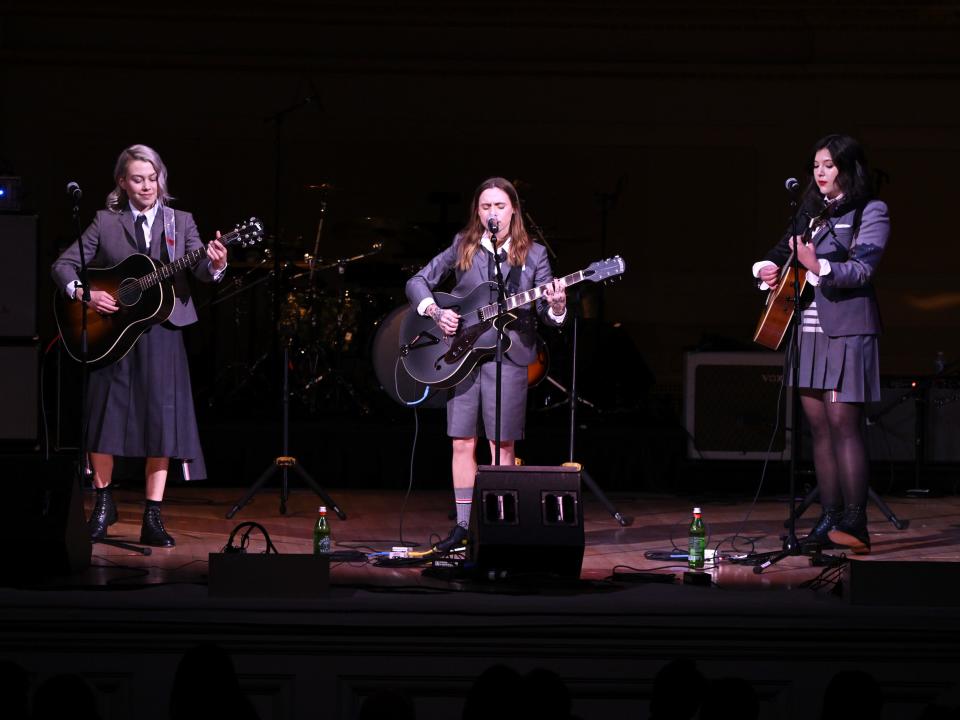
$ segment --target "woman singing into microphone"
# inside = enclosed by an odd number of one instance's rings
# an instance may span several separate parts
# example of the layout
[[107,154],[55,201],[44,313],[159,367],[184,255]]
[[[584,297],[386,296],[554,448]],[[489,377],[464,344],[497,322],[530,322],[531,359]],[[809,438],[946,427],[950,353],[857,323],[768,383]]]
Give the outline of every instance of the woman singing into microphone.
[[[454,310],[441,308],[434,300],[432,291],[452,270],[455,280],[454,295],[465,296],[482,283],[496,280],[495,256],[499,261],[508,296],[549,283],[545,296],[536,302],[536,313],[543,322],[557,327],[563,323],[566,313],[566,297],[562,282],[554,279],[545,247],[531,240],[525,229],[518,195],[513,185],[503,178],[495,177],[482,182],[474,194],[467,224],[455,237],[451,245],[433,259],[406,283],[406,294],[416,312],[433,319],[444,334],[449,336],[457,333],[460,317]],[[462,544],[467,535],[475,475],[477,470],[476,450],[481,429],[489,441],[491,456],[495,457],[495,419],[496,367],[494,361],[480,363],[462,382],[447,391],[447,431],[453,446],[452,467],[457,523],[446,538],[434,546],[437,551],[445,552]],[[502,363],[500,443],[500,464],[513,465],[515,457],[515,441],[523,437],[527,388],[527,367],[536,357],[536,326],[535,311],[528,306],[511,311],[518,316],[507,328],[505,335],[512,341]]]
[[[864,403],[880,400],[878,341],[882,323],[872,281],[888,240],[890,225],[886,204],[872,197],[865,154],[858,142],[849,136],[836,134],[824,137],[814,145],[810,165],[813,177],[801,198],[801,214],[811,219],[808,238],[785,236],[752,271],[763,289],[777,287],[781,267],[788,261],[794,248],[815,290],[802,309],[799,349],[799,398],[812,433],[813,457],[822,510],[821,518],[802,544],[844,546],[861,555],[870,551],[866,509],[868,494],[869,467],[862,431]],[[791,359],[793,340],[787,348],[787,379],[792,384]]]

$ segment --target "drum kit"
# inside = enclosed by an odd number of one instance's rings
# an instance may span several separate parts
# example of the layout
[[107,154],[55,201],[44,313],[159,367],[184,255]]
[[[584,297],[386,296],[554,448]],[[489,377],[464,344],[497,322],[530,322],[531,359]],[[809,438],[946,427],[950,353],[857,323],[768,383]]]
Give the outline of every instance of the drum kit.
[[[332,226],[331,239],[323,235],[328,185],[307,187],[322,190],[316,236],[308,249],[300,239],[294,248],[281,248],[281,253],[290,257],[275,263],[271,242],[253,258],[231,259],[231,279],[220,287],[210,305],[233,301],[234,314],[238,316],[273,307],[276,294],[280,297],[268,326],[269,333],[251,329],[251,358],[260,353],[251,363],[236,363],[245,367],[245,372],[234,376],[229,395],[258,383],[251,383],[253,374],[266,372],[270,333],[274,332],[288,350],[289,389],[291,398],[307,413],[338,411],[367,414],[381,389],[374,374],[375,354],[397,357],[398,343],[387,348],[383,321],[408,307],[404,292],[405,281],[428,260],[436,244],[432,236],[416,224],[370,216]],[[321,247],[345,253],[343,257],[320,256]],[[244,327],[237,316],[236,328]]]

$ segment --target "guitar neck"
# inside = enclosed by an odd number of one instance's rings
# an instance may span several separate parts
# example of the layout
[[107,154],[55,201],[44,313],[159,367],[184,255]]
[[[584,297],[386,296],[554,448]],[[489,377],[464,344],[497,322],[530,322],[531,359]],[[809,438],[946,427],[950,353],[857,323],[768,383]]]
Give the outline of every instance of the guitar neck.
[[[511,296],[506,299],[506,312],[531,303],[543,296],[550,284],[545,284]],[[588,270],[581,270],[561,278],[565,288],[586,280]],[[479,312],[483,320],[490,320],[498,315],[498,306],[495,302],[480,308]]]
[[[155,271],[144,276],[140,280],[141,288],[146,289],[155,285],[161,281],[169,279],[181,271],[194,266],[207,255],[207,246],[202,246],[168,264],[158,266]],[[225,234],[218,239],[226,246],[231,244],[239,234],[235,231]]]

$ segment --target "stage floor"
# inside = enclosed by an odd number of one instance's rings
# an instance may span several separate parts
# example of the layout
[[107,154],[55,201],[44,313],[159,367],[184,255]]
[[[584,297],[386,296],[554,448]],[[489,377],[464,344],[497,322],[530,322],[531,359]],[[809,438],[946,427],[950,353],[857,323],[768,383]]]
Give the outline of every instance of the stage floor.
[[[691,500],[671,496],[614,494],[610,499],[634,524],[622,528],[591,494],[585,493],[585,550],[580,580],[561,582],[525,577],[491,581],[435,577],[416,567],[377,567],[367,561],[332,564],[329,590],[312,597],[284,598],[264,587],[259,597],[211,596],[208,592],[208,555],[222,550],[232,529],[242,522],[261,523],[281,553],[309,553],[319,497],[298,487],[281,515],[276,487],[260,493],[231,520],[224,517],[246,490],[188,485],[168,489],[164,519],[178,546],[144,556],[103,544],[94,544],[91,568],[77,575],[0,588],[0,658],[11,658],[36,675],[79,671],[95,687],[104,718],[166,718],[166,698],[180,655],[200,641],[215,641],[233,656],[243,689],[265,719],[316,718],[315,697],[324,698],[328,718],[352,720],[364,698],[381,689],[400,686],[416,701],[419,720],[458,717],[464,696],[479,673],[494,663],[507,663],[521,671],[546,667],[564,678],[579,718],[645,717],[655,674],[670,658],[692,658],[707,678],[743,677],[757,690],[763,720],[816,717],[824,687],[837,670],[866,669],[881,683],[888,709],[883,720],[908,720],[955,683],[960,662],[960,613],[956,566],[960,559],[960,498],[886,499],[896,515],[910,526],[898,531],[872,506],[869,511],[874,551],[859,562],[891,572],[857,598],[838,569],[811,566],[808,556],[792,556],[762,572],[725,560],[708,569],[712,587],[684,585],[682,561],[650,558],[685,544]],[[452,527],[450,491],[389,491],[328,489],[349,519],[330,518],[336,550],[381,551],[402,543],[419,543],[420,550]],[[787,502],[766,497],[755,505],[735,498],[699,497],[714,546],[724,555],[778,550]],[[142,490],[117,488],[121,520],[110,529],[112,538],[136,541],[142,512]],[[610,578],[615,569],[673,575],[671,583],[643,583]],[[797,525],[805,533],[818,515],[813,508]],[[254,532],[248,552],[261,552],[264,542]],[[893,591],[924,588],[907,602]],[[942,571],[934,583],[923,577],[926,568]],[[739,534],[736,549],[727,539]]]
[[[72,580],[79,585],[100,584],[205,583],[209,553],[221,551],[233,527],[252,520],[266,528],[279,553],[310,553],[312,546],[312,529],[320,499],[308,490],[292,489],[285,513],[280,512],[280,490],[267,487],[230,520],[224,516],[244,494],[244,489],[179,486],[168,491],[163,513],[165,524],[178,543],[174,549],[154,549],[149,558],[103,544],[94,544],[92,568]],[[589,582],[610,579],[614,571],[674,574],[679,583],[686,565],[681,559],[664,559],[664,554],[684,554],[691,501],[667,496],[617,495],[610,498],[617,510],[634,521],[624,528],[588,492],[584,492],[585,546],[581,578]],[[765,498],[753,505],[748,501],[721,497],[701,501],[710,537],[708,547],[718,550],[722,561],[706,567],[716,587],[764,590],[794,588],[822,573],[823,567],[813,566],[807,556],[788,557],[757,575],[751,566],[725,559],[779,550],[788,508],[786,499]],[[451,493],[446,491],[414,491],[407,498],[403,492],[330,489],[330,494],[348,516],[344,522],[329,512],[335,550],[383,551],[404,544],[421,551],[450,530]],[[872,553],[856,558],[868,562],[899,561],[960,562],[960,497],[922,498],[887,498],[888,507],[909,527],[899,531],[873,504],[869,509]],[[333,563],[330,584],[357,586],[437,586],[437,579],[422,577],[422,567],[386,568],[363,562]],[[143,501],[140,491],[120,489],[116,491],[121,520],[110,528],[110,538],[137,542]],[[802,537],[817,519],[820,506],[813,506],[797,523],[797,535]],[[256,531],[251,534],[249,552],[263,552],[262,536]],[[85,516],[89,511],[91,496],[85,498]]]

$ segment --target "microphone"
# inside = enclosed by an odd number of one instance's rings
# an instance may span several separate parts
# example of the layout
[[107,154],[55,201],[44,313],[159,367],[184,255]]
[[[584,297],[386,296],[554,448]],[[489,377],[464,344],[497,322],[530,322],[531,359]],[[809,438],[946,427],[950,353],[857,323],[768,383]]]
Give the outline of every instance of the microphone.
[[497,235],[500,229],[499,220],[500,219],[490,216],[487,221],[487,228],[491,235]]
[[79,185],[75,181],[71,181],[67,184],[66,189],[67,195],[71,196],[74,201],[77,202],[82,198],[82,191]]
[[794,177],[790,177],[785,181],[784,186],[786,190],[792,193],[799,191],[800,184],[798,180]]

